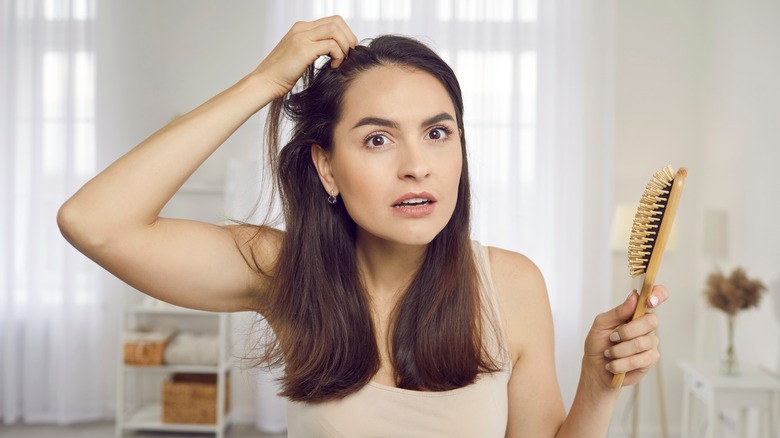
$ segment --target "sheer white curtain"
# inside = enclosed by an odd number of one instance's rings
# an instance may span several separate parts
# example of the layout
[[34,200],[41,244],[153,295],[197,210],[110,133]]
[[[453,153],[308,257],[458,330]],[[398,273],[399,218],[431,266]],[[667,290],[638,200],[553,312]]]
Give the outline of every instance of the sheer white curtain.
[[0,206],[0,348],[0,416],[6,424],[20,421],[65,423],[101,418],[106,412],[104,370],[109,367],[105,362],[101,345],[110,323],[105,320],[99,287],[98,268],[66,243],[55,226],[58,206],[95,172],[94,121],[94,32],[95,5],[93,0],[6,0],[0,7],[0,142]]
[[609,255],[607,244],[612,192],[612,142],[611,65],[613,2],[588,0],[441,0],[420,2],[408,0],[311,0],[292,2],[271,2],[268,13],[267,51],[287,31],[291,23],[333,14],[343,15],[360,40],[384,33],[398,33],[418,37],[436,50],[448,61],[458,75],[464,95],[466,128],[473,193],[473,237],[484,243],[517,251],[530,256],[545,274],[555,320],[557,363],[560,385],[568,406],[577,385],[584,336],[595,314],[610,307]]

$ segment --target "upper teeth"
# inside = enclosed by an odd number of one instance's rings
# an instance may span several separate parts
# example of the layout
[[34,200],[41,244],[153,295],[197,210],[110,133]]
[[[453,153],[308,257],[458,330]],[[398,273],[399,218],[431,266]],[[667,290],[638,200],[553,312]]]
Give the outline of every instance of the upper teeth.
[[425,198],[411,198],[413,199],[408,199],[401,202],[403,204],[417,203],[428,202],[429,200]]

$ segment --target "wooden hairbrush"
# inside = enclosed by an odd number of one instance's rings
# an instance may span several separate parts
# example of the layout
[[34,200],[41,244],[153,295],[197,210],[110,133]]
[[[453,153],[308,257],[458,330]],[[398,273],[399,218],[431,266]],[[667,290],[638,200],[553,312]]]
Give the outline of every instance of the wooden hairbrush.
[[[648,183],[642,196],[633,222],[628,249],[628,261],[630,273],[633,278],[644,274],[640,296],[634,313],[631,320],[638,318],[646,313],[646,302],[650,296],[652,287],[655,281],[667,240],[670,234],[687,174],[687,168],[681,166],[675,174],[671,166],[668,165],[655,174]],[[613,388],[621,388],[626,373],[615,374],[612,383]]]

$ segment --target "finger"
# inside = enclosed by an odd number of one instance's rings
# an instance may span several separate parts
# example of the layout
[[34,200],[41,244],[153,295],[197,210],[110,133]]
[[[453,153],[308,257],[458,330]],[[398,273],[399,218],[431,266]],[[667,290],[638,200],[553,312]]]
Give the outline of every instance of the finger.
[[642,368],[626,373],[623,382],[624,387],[638,383],[652,368],[652,367],[648,368]]
[[621,359],[653,349],[657,349],[659,344],[659,340],[654,331],[646,335],[635,338],[612,346],[604,351],[604,356],[608,359]]
[[316,42],[316,47],[317,53],[325,55],[329,55],[332,59],[330,65],[334,68],[339,66],[344,59],[346,55],[336,41],[332,39],[324,40]]
[[343,28],[338,25],[338,23],[332,22],[324,23],[311,29],[307,34],[308,38],[313,41],[317,41],[331,39],[335,40],[344,54],[348,53],[350,46],[350,38]]
[[633,290],[622,304],[606,312],[599,314],[595,319],[593,328],[597,330],[612,330],[625,323],[632,317],[639,297],[637,290]]
[[663,285],[653,285],[651,296],[647,299],[647,304],[649,308],[656,308],[670,297],[670,293],[667,287]]
[[326,34],[324,35],[320,34],[320,36],[314,39],[323,39],[331,37],[336,38],[346,54],[349,48],[353,48],[358,44],[358,40],[342,17],[338,15],[333,16],[327,17],[314,21],[309,29],[312,30],[319,28],[318,32],[329,31],[330,35]]
[[359,43],[359,41],[356,35],[350,30],[351,40],[351,48],[355,48]]
[[648,369],[657,363],[660,357],[660,354],[657,349],[651,349],[628,357],[612,360],[605,365],[606,369],[614,374],[627,373],[637,370]]
[[310,21],[299,21],[293,24],[293,28],[301,32],[307,31],[324,24],[331,23],[340,23],[346,26],[346,24],[342,17],[337,15],[322,17],[318,19]]
[[292,34],[297,33],[304,32],[316,26],[316,21],[310,22],[302,21],[298,21],[293,24],[287,34]]
[[658,326],[658,317],[653,313],[646,313],[646,314],[636,319],[617,328],[610,336],[610,340],[613,342],[619,342],[631,340],[638,337],[646,335],[656,330]]
[[350,48],[353,48],[359,44],[359,40],[341,16],[337,15],[331,17],[336,21],[343,30],[344,35],[346,35],[349,43]]

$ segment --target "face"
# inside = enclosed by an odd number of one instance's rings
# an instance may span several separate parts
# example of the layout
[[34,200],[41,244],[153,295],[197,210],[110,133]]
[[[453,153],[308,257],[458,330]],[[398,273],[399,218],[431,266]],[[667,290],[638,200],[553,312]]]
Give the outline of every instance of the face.
[[407,68],[382,66],[371,69],[355,78],[348,87],[343,98],[342,114],[334,129],[334,145],[330,152],[315,153],[315,161],[326,191],[334,190],[341,195],[341,201],[358,227],[358,239],[377,239],[407,245],[426,245],[447,225],[455,208],[462,165],[461,145],[454,106],[444,86],[430,74]]

